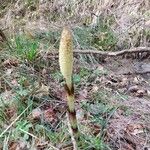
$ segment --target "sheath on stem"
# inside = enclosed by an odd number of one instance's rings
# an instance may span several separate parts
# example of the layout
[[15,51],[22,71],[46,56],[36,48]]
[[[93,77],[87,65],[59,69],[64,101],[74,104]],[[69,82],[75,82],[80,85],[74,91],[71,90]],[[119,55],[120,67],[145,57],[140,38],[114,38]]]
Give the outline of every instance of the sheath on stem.
[[59,60],[60,70],[62,74],[65,81],[65,86],[64,84],[66,94],[67,96],[68,114],[71,127],[72,130],[75,135],[78,131],[77,121],[76,116],[75,106],[74,99],[74,87],[72,78],[73,64],[73,44],[71,31],[67,27],[63,27],[65,28],[63,29],[60,41],[59,54]]

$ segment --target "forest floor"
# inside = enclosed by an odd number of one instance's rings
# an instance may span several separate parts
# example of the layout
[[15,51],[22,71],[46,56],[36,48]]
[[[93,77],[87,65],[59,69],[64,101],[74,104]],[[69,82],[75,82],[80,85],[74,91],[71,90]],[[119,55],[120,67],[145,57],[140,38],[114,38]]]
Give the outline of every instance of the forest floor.
[[[149,59],[142,60],[130,58],[128,59],[120,57],[112,58],[106,58],[104,62],[93,63],[88,59],[90,56],[87,57],[83,56],[85,54],[79,54],[80,58],[75,55],[74,62],[74,77],[76,106],[79,129],[82,135],[81,144],[82,142],[81,149],[94,149],[98,150],[102,149],[123,150],[133,150],[150,149],[150,144],[150,83],[150,66]],[[58,60],[57,55],[51,55],[51,53],[41,53],[35,62],[27,62],[14,58],[3,58],[1,65],[1,76],[0,80],[1,88],[1,101],[0,105],[1,109],[1,132],[0,137],[1,145],[1,149],[7,148],[11,150],[20,149],[72,149],[71,145],[67,143],[70,141],[67,124],[66,115],[66,104],[62,77],[59,71]]]
[[73,78],[75,89],[75,101],[80,135],[80,150],[150,150],[150,56],[142,53],[117,56],[109,56],[104,58],[103,55],[88,53],[81,53],[89,50],[105,52],[118,52],[124,49],[131,49],[137,47],[150,47],[150,4],[148,0],[120,0],[116,1],[112,0],[106,1],[96,0],[78,0],[74,1],[62,0],[6,0],[0,2],[0,150],[72,150],[71,138],[68,129],[68,124],[66,116],[66,98],[63,86],[64,82],[59,69],[58,60],[58,52],[61,30],[67,24],[72,30],[74,50],[80,50],[80,52],[74,54],[74,61]]

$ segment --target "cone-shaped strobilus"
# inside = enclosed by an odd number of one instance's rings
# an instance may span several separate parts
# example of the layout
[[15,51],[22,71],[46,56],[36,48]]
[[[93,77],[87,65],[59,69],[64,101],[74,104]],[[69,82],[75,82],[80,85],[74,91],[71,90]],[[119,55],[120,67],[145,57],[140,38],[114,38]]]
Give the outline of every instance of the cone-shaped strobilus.
[[59,60],[60,70],[64,78],[65,82],[65,89],[67,97],[68,113],[70,123],[72,130],[74,134],[77,134],[78,130],[76,115],[74,100],[74,89],[72,77],[73,63],[73,48],[72,35],[70,29],[66,27],[63,28],[65,29],[63,29],[60,41],[59,54]]

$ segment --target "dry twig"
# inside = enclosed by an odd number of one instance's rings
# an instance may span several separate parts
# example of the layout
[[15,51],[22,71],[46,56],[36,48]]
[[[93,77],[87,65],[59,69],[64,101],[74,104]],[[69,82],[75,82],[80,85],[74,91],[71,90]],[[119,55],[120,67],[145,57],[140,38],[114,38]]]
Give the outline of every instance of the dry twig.
[[[141,53],[148,52],[146,53],[150,54],[150,47],[135,47],[137,48],[125,49],[120,51],[110,52],[95,50],[79,50],[77,49],[73,51],[74,53],[87,54],[96,54],[106,57],[112,57],[121,56],[126,54],[135,53]],[[51,54],[57,55],[59,53],[57,52],[52,52]]]

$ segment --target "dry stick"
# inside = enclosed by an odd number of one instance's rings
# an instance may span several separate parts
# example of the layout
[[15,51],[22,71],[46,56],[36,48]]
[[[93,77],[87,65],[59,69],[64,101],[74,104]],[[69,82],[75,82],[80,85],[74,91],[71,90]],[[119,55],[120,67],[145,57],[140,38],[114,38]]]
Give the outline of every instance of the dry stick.
[[138,75],[149,74],[150,72],[150,71],[146,71],[140,72],[137,71],[133,72],[126,72],[122,74],[125,75],[134,75],[134,74]]
[[[146,53],[150,54],[150,47],[135,47],[135,48],[120,50],[122,51],[108,52],[96,50],[81,50],[77,49],[73,51],[74,53],[87,54],[96,54],[108,57],[119,56],[131,53],[139,53],[148,52]],[[57,56],[58,52],[52,52],[52,54],[56,54]]]
[[95,50],[97,51],[93,50],[75,50],[74,53],[89,54],[99,54],[105,56],[119,56],[130,53],[140,53],[145,52],[150,53],[150,47],[139,47],[135,48],[127,49],[124,50],[112,52],[107,52],[101,51]]

